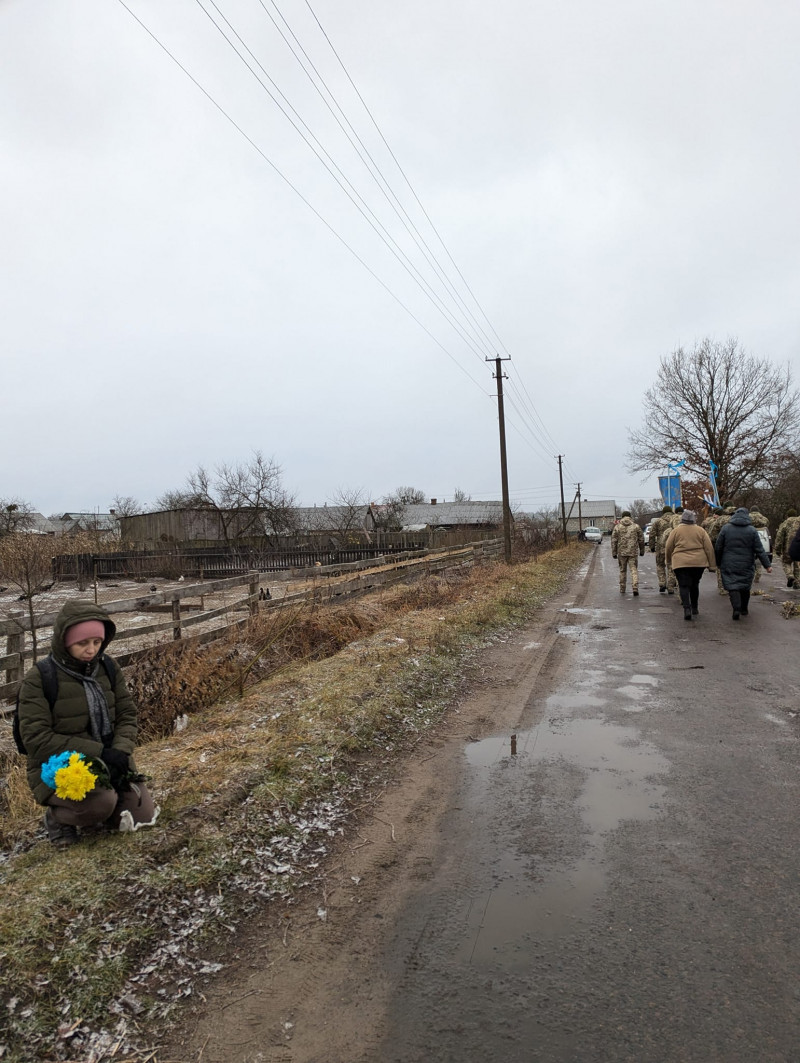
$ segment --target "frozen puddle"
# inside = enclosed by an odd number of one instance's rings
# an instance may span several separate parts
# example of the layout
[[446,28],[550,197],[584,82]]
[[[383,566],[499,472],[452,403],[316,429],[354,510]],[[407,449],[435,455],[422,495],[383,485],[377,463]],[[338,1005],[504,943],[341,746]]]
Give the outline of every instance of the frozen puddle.
[[[565,831],[576,810],[582,824],[580,856],[559,867],[540,866],[535,852],[516,851],[512,840],[492,862],[494,886],[471,897],[466,912],[461,958],[470,963],[528,964],[534,942],[569,931],[587,916],[605,884],[604,853],[606,836],[624,822],[651,820],[661,815],[664,787],[654,779],[668,772],[670,764],[655,747],[641,739],[638,729],[605,722],[603,718],[577,719],[563,713],[603,703],[600,698],[558,695],[549,698],[539,726],[511,735],[492,737],[465,747],[466,760],[475,773],[473,799],[483,808],[512,799],[522,801],[530,793],[529,774],[559,768],[581,779],[573,810],[564,814]],[[507,779],[510,767],[519,783],[513,795],[492,783],[501,776]],[[538,805],[530,807],[531,817],[543,815]],[[632,686],[642,696],[648,691]]]

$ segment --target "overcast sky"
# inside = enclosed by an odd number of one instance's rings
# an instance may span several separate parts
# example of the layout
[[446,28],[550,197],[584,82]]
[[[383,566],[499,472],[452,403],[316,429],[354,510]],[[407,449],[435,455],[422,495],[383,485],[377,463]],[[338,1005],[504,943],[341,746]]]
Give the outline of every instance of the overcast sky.
[[[0,497],[19,496],[43,512],[108,509],[117,494],[149,506],[198,466],[245,460],[257,449],[282,465],[285,485],[301,505],[324,504],[343,488],[377,499],[402,484],[448,500],[457,486],[476,499],[500,498],[496,385],[486,356],[503,355],[511,502],[527,511],[558,501],[557,452],[566,456],[565,494],[621,501],[657,495],[657,480],[626,474],[627,428],[640,426],[642,393],[654,382],[659,357],[702,338],[736,336],[747,351],[800,371],[800,62],[800,6],[793,0],[650,0],[493,0],[278,0],[124,0],[54,0],[0,0],[0,161],[2,393]],[[266,85],[327,163],[327,170],[270,98]],[[318,92],[275,26],[322,78]],[[368,223],[329,172],[336,174],[373,223]],[[209,16],[224,28],[252,69],[247,68]]]

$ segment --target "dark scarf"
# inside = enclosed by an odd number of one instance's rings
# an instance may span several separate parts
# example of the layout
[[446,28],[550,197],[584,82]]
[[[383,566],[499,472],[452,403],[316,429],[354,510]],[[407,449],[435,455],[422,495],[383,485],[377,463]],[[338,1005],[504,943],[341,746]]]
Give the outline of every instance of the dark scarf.
[[87,702],[90,734],[94,740],[100,743],[104,747],[110,747],[113,742],[113,729],[110,720],[106,698],[102,688],[96,677],[99,669],[99,658],[90,664],[90,671],[86,674],[82,674],[67,667],[53,658],[58,668],[83,684]]

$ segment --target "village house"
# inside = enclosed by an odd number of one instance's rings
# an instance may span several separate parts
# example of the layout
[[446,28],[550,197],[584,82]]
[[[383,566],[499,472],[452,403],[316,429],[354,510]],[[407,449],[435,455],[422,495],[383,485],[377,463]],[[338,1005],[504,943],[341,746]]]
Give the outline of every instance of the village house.
[[570,512],[569,506],[566,507],[568,533],[577,534],[580,530],[584,530],[588,527],[598,527],[604,534],[612,532],[616,518],[616,506],[614,500],[606,500],[592,501],[582,500],[580,506],[580,519],[577,499]]
[[406,532],[465,532],[476,531],[502,534],[503,522],[503,507],[500,501],[474,501],[438,503],[436,499],[431,499],[430,503],[409,503],[397,508],[374,504],[370,507],[379,526],[386,521],[387,515],[392,516],[399,530]]
[[96,512],[67,512],[58,517],[53,517],[48,521],[55,529],[56,534],[69,536],[87,532],[105,538],[110,538],[118,535],[120,526],[118,517],[113,509],[106,513]]

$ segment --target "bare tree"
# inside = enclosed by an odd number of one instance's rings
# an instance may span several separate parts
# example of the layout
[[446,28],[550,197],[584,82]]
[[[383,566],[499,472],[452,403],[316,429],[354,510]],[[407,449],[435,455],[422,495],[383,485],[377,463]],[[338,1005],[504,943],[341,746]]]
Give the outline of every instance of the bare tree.
[[18,532],[28,531],[33,528],[35,510],[31,504],[18,498],[0,499],[0,538]]
[[202,466],[189,475],[184,489],[167,492],[158,502],[165,508],[185,508],[215,514],[222,537],[228,545],[247,537],[287,533],[293,528],[295,500],[283,487],[281,467],[271,458],[266,459],[260,451],[254,451],[249,461],[233,465],[223,464],[215,467],[212,474]]
[[747,354],[733,338],[721,343],[705,338],[688,353],[682,347],[661,359],[655,385],[644,393],[644,427],[629,431],[629,471],[648,472],[664,468],[668,462],[685,459],[685,471],[702,477],[707,475],[709,458],[716,464],[720,497],[734,497],[769,479],[771,468],[785,453],[797,453],[800,430],[800,396],[792,386],[791,371],[777,368],[770,361]]
[[35,621],[34,598],[50,588],[53,582],[52,569],[53,545],[54,541],[52,537],[30,532],[15,532],[0,539],[0,579],[22,591],[21,600],[26,603],[30,624],[34,660],[37,659],[38,644]]
[[456,488],[454,492],[453,501],[457,503],[464,502],[468,502],[472,501],[470,494],[460,488]]
[[167,491],[155,499],[155,507],[159,510],[178,510],[186,508],[193,503],[193,496],[185,489],[180,488]]
[[131,496],[124,496],[116,495],[113,500],[113,512],[118,517],[127,517],[136,515],[143,512],[143,507],[136,499]]
[[394,492],[384,497],[383,503],[386,504],[398,503],[402,505],[419,504],[425,503],[427,496],[425,492],[411,486],[402,486],[397,488]]
[[356,539],[362,540],[369,538],[365,529],[365,517],[368,506],[368,496],[362,489],[352,489],[339,487],[328,501],[331,503],[332,510],[329,515],[332,524],[341,540]]
[[627,507],[631,515],[633,522],[642,524],[646,522],[647,518],[655,512],[660,513],[663,506],[662,499],[649,499],[651,500],[636,499]]
[[563,539],[563,529],[560,506],[543,508],[531,513],[514,512],[514,532],[517,543],[523,543],[529,548],[534,551],[550,548],[554,546]]

